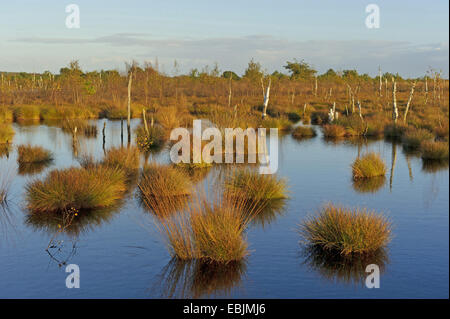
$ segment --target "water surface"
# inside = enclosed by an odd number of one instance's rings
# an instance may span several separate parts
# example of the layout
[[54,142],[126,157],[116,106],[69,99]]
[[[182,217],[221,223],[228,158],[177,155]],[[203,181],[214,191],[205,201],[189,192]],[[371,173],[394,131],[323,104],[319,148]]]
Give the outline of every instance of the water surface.
[[[63,132],[57,125],[15,125],[14,146],[26,143],[43,146],[54,153],[55,159],[51,166],[32,171],[19,170],[15,149],[0,158],[0,170],[11,170],[14,175],[10,190],[9,208],[7,212],[0,211],[0,298],[157,298],[161,297],[300,298],[448,298],[449,268],[449,181],[448,164],[434,165],[423,163],[419,156],[404,151],[401,145],[382,140],[359,143],[344,141],[325,141],[322,136],[300,141],[294,140],[289,135],[280,137],[278,174],[289,181],[290,199],[280,205],[281,209],[252,224],[246,233],[251,252],[244,262],[226,267],[210,267],[197,263],[183,263],[172,261],[152,220],[152,215],[140,206],[134,194],[130,194],[119,209],[102,213],[94,218],[85,220],[74,235],[58,238],[61,249],[50,256],[45,250],[54,233],[52,222],[32,221],[24,209],[24,187],[29,181],[43,177],[52,169],[79,165],[77,158],[83,154],[91,154],[100,160],[104,153],[101,129],[105,120],[92,121],[99,127],[97,138],[81,138],[75,147],[71,135]],[[383,212],[390,218],[394,226],[394,236],[386,251],[371,261],[361,263],[376,262],[382,269],[380,289],[368,289],[363,285],[364,269],[357,265],[341,265],[320,255],[308,255],[302,248],[296,228],[303,219],[329,201],[343,205],[366,207]],[[369,151],[379,152],[388,166],[388,173],[385,180],[376,181],[371,185],[352,183],[350,165],[357,156]],[[67,289],[65,285],[66,271],[63,262],[78,264],[81,272],[81,289]],[[120,122],[107,121],[105,148],[121,145]],[[150,156],[147,160],[168,161],[167,150]],[[208,174],[219,174],[224,167],[214,167]],[[138,126],[139,120],[133,120],[132,127]]]

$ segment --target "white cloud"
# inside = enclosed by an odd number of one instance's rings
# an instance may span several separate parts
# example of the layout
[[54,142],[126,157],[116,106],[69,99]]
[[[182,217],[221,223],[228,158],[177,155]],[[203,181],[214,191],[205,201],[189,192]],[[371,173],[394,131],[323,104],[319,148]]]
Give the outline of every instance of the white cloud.
[[[217,61],[222,69],[233,69],[239,73],[243,72],[249,59],[253,57],[263,65],[270,72],[276,69],[281,70],[286,61],[295,58],[305,60],[322,72],[329,68],[342,69],[355,68],[362,73],[376,74],[380,64],[385,71],[396,72],[406,76],[414,76],[423,75],[429,66],[444,70],[445,76],[448,76],[448,42],[419,44],[415,43],[395,41],[349,40],[295,41],[267,35],[251,35],[243,37],[185,38],[160,38],[147,33],[121,33],[92,38],[53,38],[31,37],[11,40],[9,44],[31,45],[40,48],[40,52],[56,49],[66,61],[78,57],[87,69],[99,69],[96,63],[101,62],[101,67],[116,67],[123,64],[120,59],[129,60],[133,58],[140,60],[146,60],[158,57],[161,63],[171,66],[175,58],[181,63],[183,71],[187,71],[191,68],[213,63]],[[30,50],[30,55],[35,53]],[[61,64],[54,67],[59,68]]]

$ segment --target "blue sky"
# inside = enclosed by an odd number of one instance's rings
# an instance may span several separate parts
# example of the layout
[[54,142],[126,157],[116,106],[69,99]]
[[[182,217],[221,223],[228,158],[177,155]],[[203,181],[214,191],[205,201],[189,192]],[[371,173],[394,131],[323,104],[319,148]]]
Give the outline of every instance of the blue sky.
[[[232,69],[238,73],[243,72],[250,58],[254,57],[268,71],[281,70],[286,61],[295,58],[309,62],[322,73],[331,67],[337,70],[356,68],[363,73],[376,74],[379,64],[384,71],[397,72],[406,76],[422,75],[431,67],[442,70],[448,78],[449,30],[448,1],[436,0],[432,1],[402,0],[391,1],[271,0],[233,0],[223,1],[209,0],[91,1],[72,0],[66,1],[27,1],[19,0],[0,3],[0,70],[38,72],[46,70],[56,71],[73,59],[78,59],[85,70],[115,68],[120,70],[124,68],[124,61],[135,59],[140,62],[153,61],[157,57],[165,72],[172,73],[174,60],[178,61],[182,72],[218,62],[220,70]],[[81,28],[68,30],[65,25],[66,16],[65,7],[72,2],[80,7]],[[380,7],[380,29],[368,29],[365,25],[366,16],[365,7],[372,2]]]

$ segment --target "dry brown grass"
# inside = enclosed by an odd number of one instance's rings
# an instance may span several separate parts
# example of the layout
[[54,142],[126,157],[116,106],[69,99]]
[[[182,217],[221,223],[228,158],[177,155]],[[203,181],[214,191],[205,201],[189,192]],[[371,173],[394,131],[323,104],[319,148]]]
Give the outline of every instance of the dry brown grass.
[[382,215],[366,209],[351,209],[327,204],[314,217],[310,217],[303,222],[300,226],[300,233],[303,239],[308,245],[317,246],[329,252],[336,252],[342,255],[374,253],[379,249],[384,247],[390,242],[391,236],[391,223]]
[[353,179],[361,179],[377,177],[384,176],[386,172],[386,167],[384,162],[379,154],[373,153],[369,153],[356,159],[352,166],[352,171]]
[[17,150],[18,154],[18,160],[19,164],[42,163],[50,162],[53,160],[53,156],[51,152],[39,146],[32,146],[28,144],[26,145],[22,145],[18,146]]

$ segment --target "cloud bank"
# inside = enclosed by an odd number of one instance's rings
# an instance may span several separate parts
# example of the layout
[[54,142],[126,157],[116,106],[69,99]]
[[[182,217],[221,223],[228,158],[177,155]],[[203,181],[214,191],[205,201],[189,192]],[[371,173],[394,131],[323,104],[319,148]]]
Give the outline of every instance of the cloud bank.
[[[348,69],[356,69],[362,73],[376,74],[380,65],[384,71],[397,72],[405,76],[421,76],[431,67],[442,70],[447,78],[449,65],[449,42],[419,44],[410,42],[369,40],[328,40],[306,41],[287,39],[266,35],[251,35],[243,37],[179,38],[161,38],[148,33],[120,33],[90,38],[29,37],[12,39],[6,46],[32,47],[38,54],[50,52],[48,56],[38,57],[37,60],[53,69],[61,67],[59,61],[64,60],[79,59],[85,69],[114,68],[122,68],[124,61],[134,59],[138,61],[151,60],[157,57],[169,74],[175,58],[180,64],[183,72],[217,62],[222,70],[230,69],[239,73],[243,72],[250,58],[255,58],[267,71],[282,70],[285,62],[294,58],[303,59],[322,72],[332,67],[337,70]],[[55,59],[51,57],[52,53],[59,58]],[[40,70],[37,64],[34,69]],[[10,60],[15,58],[10,56]]]

